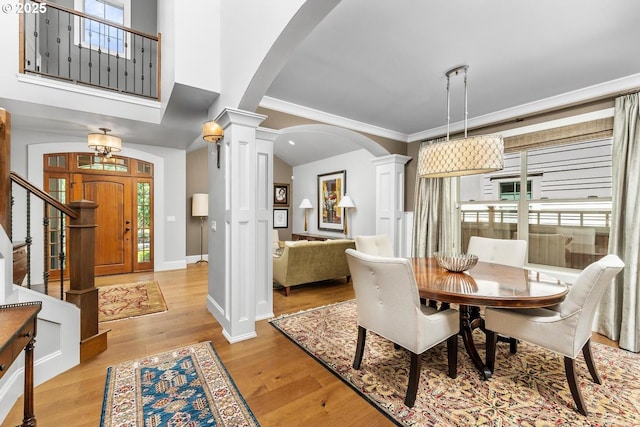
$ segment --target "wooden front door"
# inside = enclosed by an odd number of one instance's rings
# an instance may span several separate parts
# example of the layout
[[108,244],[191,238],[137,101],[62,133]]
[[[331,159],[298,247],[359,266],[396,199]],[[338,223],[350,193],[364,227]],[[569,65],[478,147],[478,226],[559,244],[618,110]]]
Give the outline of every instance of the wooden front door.
[[97,202],[96,219],[97,228],[96,234],[95,275],[119,274],[132,272],[132,255],[134,250],[132,205],[133,185],[133,179],[129,177],[104,176],[93,174],[73,174],[71,189],[73,200],[85,199]]
[[[119,156],[114,156],[107,160],[95,155],[86,153],[53,153],[44,155],[44,190],[62,204],[72,200],[94,200],[98,205],[96,212],[96,236],[95,275],[117,274],[153,270],[153,165],[142,160]],[[57,216],[53,209],[49,212],[48,241],[46,259],[46,273],[53,279],[59,279],[61,270],[68,277],[68,270],[63,253],[68,253],[66,234],[60,231],[66,229],[64,217]]]

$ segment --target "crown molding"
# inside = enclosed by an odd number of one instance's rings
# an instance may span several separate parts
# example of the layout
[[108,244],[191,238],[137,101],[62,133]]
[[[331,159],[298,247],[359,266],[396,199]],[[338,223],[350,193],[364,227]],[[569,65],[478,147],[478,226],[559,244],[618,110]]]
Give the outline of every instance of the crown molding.
[[266,96],[258,103],[261,107],[301,117],[312,120],[345,128],[378,136],[408,143],[407,134],[349,119],[329,113],[274,98]]
[[[640,73],[595,85],[521,105],[474,118],[468,120],[468,129],[475,128],[506,121],[540,112],[583,103],[597,99],[618,96],[630,91],[637,91],[640,87]],[[420,141],[445,135],[447,131],[446,125],[439,127],[408,135],[408,142]],[[459,121],[450,125],[450,133],[455,133],[464,130],[464,121]]]

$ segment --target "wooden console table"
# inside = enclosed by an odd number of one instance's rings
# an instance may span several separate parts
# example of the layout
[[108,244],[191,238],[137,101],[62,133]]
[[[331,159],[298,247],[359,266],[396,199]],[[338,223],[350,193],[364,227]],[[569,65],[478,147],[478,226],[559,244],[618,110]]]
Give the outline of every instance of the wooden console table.
[[24,415],[21,427],[36,427],[36,422],[34,411],[33,388],[33,352],[35,340],[38,313],[41,309],[41,302],[28,302],[0,306],[0,378],[2,378],[13,362],[24,348],[25,353],[24,380]]

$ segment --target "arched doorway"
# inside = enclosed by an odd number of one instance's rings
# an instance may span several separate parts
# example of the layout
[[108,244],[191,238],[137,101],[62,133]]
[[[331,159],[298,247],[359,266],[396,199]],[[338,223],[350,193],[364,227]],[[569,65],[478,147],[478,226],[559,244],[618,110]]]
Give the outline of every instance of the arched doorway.
[[[153,164],[141,160],[120,156],[114,156],[108,159],[86,152],[84,153],[53,153],[44,155],[44,190],[63,203],[73,200],[90,200],[97,203],[96,222],[95,275],[121,274],[133,272],[153,270]],[[50,214],[46,263],[52,279],[60,276],[60,271],[67,271],[64,258],[59,257],[62,248],[66,246],[64,226],[53,210]]]

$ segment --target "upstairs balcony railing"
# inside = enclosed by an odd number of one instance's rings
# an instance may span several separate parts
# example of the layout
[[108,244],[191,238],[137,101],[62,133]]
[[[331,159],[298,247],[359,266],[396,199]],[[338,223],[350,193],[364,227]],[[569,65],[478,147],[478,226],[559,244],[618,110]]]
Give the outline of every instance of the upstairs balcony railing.
[[29,73],[138,96],[159,100],[161,75],[160,60],[160,36],[149,35],[57,4],[35,0],[24,0],[22,17],[20,23],[20,73]]

